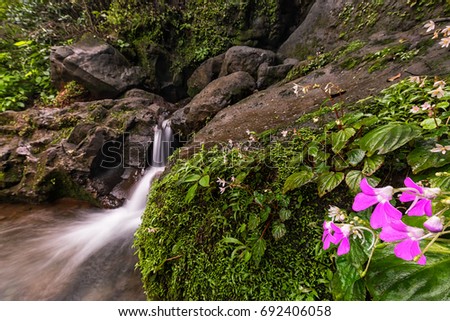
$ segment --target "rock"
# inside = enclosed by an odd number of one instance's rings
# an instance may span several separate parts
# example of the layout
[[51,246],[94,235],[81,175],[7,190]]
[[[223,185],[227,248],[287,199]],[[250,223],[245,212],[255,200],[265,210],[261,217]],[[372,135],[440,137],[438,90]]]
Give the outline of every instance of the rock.
[[258,69],[261,64],[266,63],[269,65],[274,65],[276,60],[276,55],[273,51],[243,46],[233,46],[226,52],[219,76],[222,77],[238,71],[244,71],[248,73],[256,79]]
[[266,63],[262,63],[258,69],[257,86],[258,90],[264,89],[277,82],[284,79],[290,70],[293,68],[294,64],[283,64],[275,66],[270,66]]
[[202,63],[193,73],[187,81],[188,93],[189,96],[193,97],[206,87],[209,83],[218,77],[226,54],[221,54],[221,55],[211,58]]
[[184,107],[176,111],[170,119],[171,124],[173,129],[187,136],[187,135],[200,129],[208,119],[214,116],[220,110],[244,98],[252,93],[256,86],[255,81],[249,73],[243,71],[239,71],[217,79],[213,81],[196,96]]
[[74,45],[66,46],[53,47],[50,56],[52,81],[59,87],[68,82],[75,80],[88,90],[96,98],[114,98],[124,92],[128,89],[139,86],[143,81],[145,76],[143,71],[140,67],[132,66],[121,53],[111,46],[103,41],[92,36],[86,36],[84,39]]

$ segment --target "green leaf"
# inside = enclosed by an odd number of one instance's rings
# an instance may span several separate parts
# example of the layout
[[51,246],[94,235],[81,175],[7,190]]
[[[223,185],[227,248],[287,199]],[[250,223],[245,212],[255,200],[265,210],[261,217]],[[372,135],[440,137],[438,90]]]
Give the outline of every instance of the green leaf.
[[205,187],[209,187],[210,177],[209,175],[204,175],[204,176],[200,178],[199,183],[201,186]]
[[254,260],[256,265],[258,266],[265,252],[266,248],[266,242],[264,239],[260,238],[254,243],[252,250],[252,256]]
[[[347,173],[345,180],[348,187],[354,192],[359,192],[360,188],[360,184],[361,180],[366,176],[361,172],[363,171],[356,170],[352,170]],[[380,180],[378,178],[372,177],[367,177],[368,183],[372,186],[377,186]]]
[[351,249],[349,253],[345,255],[337,257],[336,262],[336,272],[334,275],[331,286],[332,286],[332,293],[335,300],[365,300],[366,292],[364,284],[361,278],[361,274],[364,264],[367,260],[367,256],[358,242],[351,240]]
[[436,187],[442,189],[440,190],[449,191],[450,189],[450,176],[444,175],[446,176],[439,176],[431,178],[430,181],[432,187]]
[[344,180],[345,176],[345,174],[341,172],[328,172],[319,176],[318,181],[318,192],[320,197],[331,191],[335,188]]
[[[450,152],[443,154],[439,152],[431,152],[431,149],[435,148],[435,142],[426,142],[426,143],[416,148],[407,155],[407,162],[411,167],[414,174],[416,174],[424,170],[431,168],[438,168],[450,163]],[[442,141],[441,144],[443,145],[447,145],[450,143],[447,141]]]
[[336,171],[341,171],[349,167],[349,163],[338,154],[336,155],[334,155],[332,161],[333,166]]
[[450,106],[449,102],[445,101],[441,101],[443,102],[438,102],[440,103],[436,104],[436,108],[440,108],[445,109]]
[[236,238],[228,237],[224,237],[221,241],[224,243],[228,244],[232,244],[243,245],[243,243],[237,239]]
[[186,203],[190,203],[194,197],[196,193],[196,191],[198,187],[198,183],[196,183],[190,187],[185,197],[185,201]]
[[252,253],[250,251],[246,250],[242,253],[242,254],[244,262],[248,262],[251,258],[252,257]]
[[273,222],[272,227],[272,234],[275,240],[278,240],[282,238],[286,233],[287,232],[285,224],[277,220],[278,221]]
[[346,153],[348,163],[353,166],[355,166],[361,162],[364,159],[365,155],[365,151],[361,149],[353,149]]
[[411,124],[395,123],[391,123],[380,127],[379,127],[371,131],[362,137],[359,141],[360,148],[366,151],[368,156],[373,155],[376,151],[379,154],[386,154],[404,145],[413,139],[421,135],[421,130],[418,126]]
[[291,217],[292,212],[288,209],[284,208],[281,208],[279,213],[280,219],[283,222],[289,220]]
[[251,215],[250,213],[248,225],[249,230],[255,230],[257,228],[261,221],[260,217],[254,213],[252,213]]
[[356,132],[353,128],[346,128],[342,130],[341,130],[336,133],[332,133],[331,136],[332,144],[332,148],[333,152],[337,153],[343,149],[348,141]]
[[182,179],[183,184],[184,183],[191,182],[197,182],[201,177],[201,175],[196,174],[193,174],[189,175]]
[[438,118],[434,119],[435,118],[428,118],[424,120],[419,124],[425,129],[427,129],[429,130],[437,128],[442,122],[442,120]]
[[[366,279],[366,284],[369,291],[375,300],[385,300],[400,301],[413,300],[422,301],[450,300],[450,282],[446,281],[450,278],[450,245],[436,242],[429,249],[426,254],[427,259],[427,263],[423,266],[411,261],[405,261],[396,257],[393,253],[394,245],[389,245],[380,249],[376,249]],[[421,248],[423,249],[426,243],[422,241]]]
[[373,174],[383,165],[385,158],[383,155],[374,155],[365,159],[363,168],[362,173],[367,176],[371,176]]
[[364,118],[353,124],[352,127],[358,130],[359,129],[362,127],[366,126],[367,127],[371,126],[377,123],[378,121],[378,117],[373,115],[371,115],[369,116]]
[[311,181],[314,176],[314,174],[312,171],[308,171],[304,170],[304,171],[294,173],[289,176],[286,180],[283,189],[283,193],[287,193],[289,191],[300,187]]

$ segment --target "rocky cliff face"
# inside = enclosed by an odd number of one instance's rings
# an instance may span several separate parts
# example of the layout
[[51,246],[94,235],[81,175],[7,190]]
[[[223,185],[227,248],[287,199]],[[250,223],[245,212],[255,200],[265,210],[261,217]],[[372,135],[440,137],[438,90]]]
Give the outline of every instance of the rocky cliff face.
[[[187,83],[192,100],[181,101],[174,105],[157,95],[137,89],[125,91],[141,84],[141,69],[132,66],[112,49],[99,44],[104,49],[93,51],[109,57],[110,67],[97,68],[95,76],[92,68],[82,69],[89,60],[94,67],[97,61],[86,53],[72,47],[57,48],[54,52],[52,61],[61,81],[77,80],[90,90],[94,97],[107,98],[88,102],[70,104],[64,107],[32,108],[22,112],[7,112],[0,114],[0,169],[0,198],[4,200],[41,201],[63,196],[86,198],[108,207],[118,206],[124,199],[127,186],[148,165],[149,151],[153,137],[153,127],[163,118],[171,118],[174,127],[184,138],[194,137],[183,149],[189,153],[202,144],[208,145],[245,138],[247,129],[257,133],[276,128],[291,127],[299,117],[327,103],[331,96],[342,103],[353,102],[376,93],[400,79],[414,75],[447,76],[450,72],[447,48],[443,48],[424,31],[423,24],[428,19],[445,16],[449,6],[439,2],[431,6],[409,5],[393,1],[334,1],[316,0],[309,11],[311,1],[295,1],[298,11],[294,16],[301,17],[308,10],[308,15],[277,52],[248,46],[235,46],[222,54],[208,60],[180,83]],[[254,21],[255,27],[251,34],[258,39],[271,39],[266,33],[258,34],[256,25],[265,23]],[[159,75],[168,72],[168,64],[161,64]],[[286,7],[279,12],[292,16]],[[323,90],[326,86],[333,88],[331,93]]]

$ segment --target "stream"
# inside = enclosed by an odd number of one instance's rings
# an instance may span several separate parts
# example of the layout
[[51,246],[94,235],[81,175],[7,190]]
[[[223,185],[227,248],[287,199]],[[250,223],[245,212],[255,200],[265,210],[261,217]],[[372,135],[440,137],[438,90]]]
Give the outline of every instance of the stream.
[[137,261],[132,246],[134,233],[139,225],[146,203],[147,196],[152,180],[164,171],[164,162],[170,151],[171,128],[164,122],[161,127],[155,130],[152,165],[130,191],[130,197],[122,207],[110,210],[94,208],[83,202],[69,199],[62,199],[50,204],[33,205],[25,204],[0,204],[0,300],[109,300],[146,300],[140,280],[140,273],[134,268]]

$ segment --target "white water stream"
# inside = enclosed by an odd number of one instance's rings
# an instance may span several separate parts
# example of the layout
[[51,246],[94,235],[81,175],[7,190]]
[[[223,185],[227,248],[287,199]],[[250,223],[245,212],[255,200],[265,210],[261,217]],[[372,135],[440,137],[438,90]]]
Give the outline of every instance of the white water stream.
[[[136,259],[131,248],[134,233],[138,226],[145,207],[147,196],[151,183],[164,169],[164,163],[169,154],[172,132],[166,121],[155,130],[152,165],[132,189],[131,196],[122,207],[111,210],[94,210],[73,201],[61,201],[51,206],[9,205],[0,210],[0,245],[0,300],[134,300],[145,299],[140,284],[138,272],[134,269]],[[11,212],[21,212],[15,216]]]

